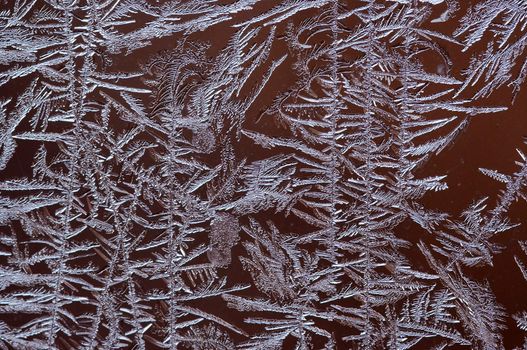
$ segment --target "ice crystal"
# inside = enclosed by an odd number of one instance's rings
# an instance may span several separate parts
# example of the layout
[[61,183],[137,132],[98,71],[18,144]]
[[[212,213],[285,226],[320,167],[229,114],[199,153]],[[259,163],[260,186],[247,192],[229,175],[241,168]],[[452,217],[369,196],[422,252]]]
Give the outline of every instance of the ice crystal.
[[514,214],[527,199],[527,160],[519,143],[516,170],[493,170],[482,164],[473,169],[490,178],[488,188],[479,188],[459,212],[429,203],[439,191],[456,198],[448,172],[431,164],[454,147],[482,116],[498,119],[518,98],[526,79],[527,4],[519,0],[487,0],[471,4],[448,0],[290,0],[260,1],[12,0],[0,4],[0,280],[0,348],[5,349],[419,349],[527,349],[527,337],[522,345],[509,339],[508,323],[515,323],[519,331],[527,331],[527,304],[512,310],[485,274],[507,259],[517,266],[518,283],[527,283],[527,243],[520,235],[526,216]]

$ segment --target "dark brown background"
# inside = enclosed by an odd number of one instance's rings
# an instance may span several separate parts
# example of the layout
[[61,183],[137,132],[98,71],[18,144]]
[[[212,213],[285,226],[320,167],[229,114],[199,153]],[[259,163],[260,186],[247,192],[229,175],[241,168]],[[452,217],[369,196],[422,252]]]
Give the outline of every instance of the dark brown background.
[[[527,150],[522,139],[527,136],[527,125],[524,114],[527,109],[527,89],[522,89],[512,103],[512,92],[509,87],[499,88],[490,98],[475,102],[480,105],[509,107],[508,111],[470,117],[470,125],[458,136],[453,144],[438,155],[432,157],[417,173],[422,176],[446,174],[449,190],[427,194],[422,201],[425,207],[442,211],[456,217],[474,201],[489,196],[488,205],[493,206],[504,186],[479,172],[478,168],[495,169],[508,175],[518,169],[514,162],[519,158],[514,149]],[[496,241],[504,246],[503,252],[496,256],[492,268],[476,268],[468,270],[471,276],[479,280],[487,279],[499,303],[504,306],[508,315],[527,309],[527,285],[514,261],[513,255],[521,253],[517,241],[527,239],[525,228],[527,221],[526,202],[515,203],[510,213],[511,220],[523,225],[498,235]],[[261,95],[246,115],[244,124],[248,129],[276,135],[284,132],[268,115],[261,118],[261,112],[270,105],[277,94],[285,91],[295,83],[296,78],[292,70],[289,58],[274,74]],[[236,14],[232,19],[201,32],[193,33],[184,39],[190,42],[206,42],[211,45],[206,54],[212,58],[225,46],[235,30],[230,24],[242,22],[266,11],[275,5],[276,1],[260,1],[253,9]],[[111,71],[136,71],[154,54],[175,48],[184,35],[176,34],[153,40],[151,44],[128,55],[121,53],[111,55]],[[31,142],[20,142],[14,157],[0,176],[0,181],[31,174],[31,160],[38,146]],[[426,269],[426,263],[416,245],[420,240],[431,242],[433,238],[408,220],[397,227],[396,234],[413,244],[405,254],[416,268]],[[491,38],[488,32],[482,42],[466,52],[461,52],[460,47],[444,45],[453,62],[454,76],[458,76],[467,65],[471,56],[483,48]],[[229,268],[221,271],[233,282],[250,282],[250,277],[242,268],[236,256],[244,253],[240,243],[233,249],[233,261]],[[261,159],[275,152],[255,147],[249,139],[241,137],[236,149],[237,156],[254,160]],[[504,343],[506,350],[522,344],[524,335],[516,326],[512,317],[506,319],[507,328],[504,332]],[[476,1],[459,3],[460,8],[448,22],[435,24],[431,28],[450,35],[455,29],[460,18]],[[218,301],[212,301],[203,308],[241,326],[242,317]],[[15,79],[2,87],[1,96],[15,98],[25,88],[31,77]],[[292,220],[270,212],[260,214],[261,219],[267,215],[280,227],[292,227]],[[272,47],[271,56],[277,58],[288,52],[284,41],[277,41]],[[292,20],[295,24],[317,12],[311,10],[297,13]],[[277,38],[287,31],[287,22],[277,26]],[[127,125],[112,118],[114,129],[126,129]],[[9,322],[13,321],[13,315],[4,314],[0,318]],[[140,14],[136,15],[138,25],[147,18]],[[147,106],[152,102],[150,97],[142,97]],[[137,87],[144,84],[143,79],[136,79]],[[264,27],[260,35],[264,40],[267,31]],[[24,130],[28,125],[21,124],[16,131]],[[3,3],[1,9],[7,9],[12,5]],[[347,1],[350,7],[356,6],[354,1]],[[296,226],[293,230],[301,232],[301,227]],[[442,13],[441,4],[435,12]],[[251,332],[250,327],[245,326],[244,330]]]

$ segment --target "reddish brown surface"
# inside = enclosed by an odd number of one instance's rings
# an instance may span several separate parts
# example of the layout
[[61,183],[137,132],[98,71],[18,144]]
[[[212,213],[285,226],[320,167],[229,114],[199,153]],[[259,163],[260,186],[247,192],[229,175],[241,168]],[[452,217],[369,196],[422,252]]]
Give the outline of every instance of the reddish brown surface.
[[[490,98],[476,102],[479,106],[509,106],[508,111],[471,117],[469,126],[458,136],[453,144],[437,156],[432,156],[417,174],[424,176],[446,174],[449,189],[428,194],[420,201],[425,207],[442,211],[457,217],[473,201],[488,196],[490,207],[496,202],[503,185],[481,174],[477,168],[496,169],[508,175],[516,170],[514,161],[518,159],[515,149],[527,150],[522,142],[527,133],[525,114],[527,110],[527,89],[523,88],[512,104],[511,88],[501,88]],[[509,216],[512,221],[523,225],[499,235],[495,240],[505,248],[495,258],[493,267],[467,269],[467,274],[478,280],[488,280],[497,300],[505,309],[509,316],[506,321],[507,329],[503,332],[505,349],[511,349],[522,344],[524,335],[510,316],[527,308],[527,284],[514,262],[513,255],[520,253],[517,240],[527,240],[527,206],[524,201],[514,204]],[[244,127],[250,130],[256,130],[267,135],[285,135],[286,131],[278,125],[270,115],[261,115],[278,94],[292,88],[297,78],[291,67],[292,61],[288,58],[272,77],[264,91],[245,116]],[[213,58],[226,45],[234,30],[230,25],[254,17],[272,7],[273,1],[262,1],[251,10],[238,14],[232,19],[205,31],[192,34],[185,39],[189,42],[206,42],[210,44],[207,55]],[[112,56],[111,71],[136,71],[153,55],[164,50],[173,50],[184,37],[175,35],[155,40],[149,45],[128,55],[122,54]],[[415,268],[431,272],[416,244],[420,241],[433,242],[433,237],[407,219],[396,228],[397,236],[409,241],[412,245],[404,253]],[[38,146],[31,142],[25,142],[17,148],[16,154],[1,175],[2,180],[30,175],[32,159]],[[251,283],[249,274],[243,269],[238,257],[245,255],[242,245],[238,244],[232,249],[232,263],[226,268],[220,269],[219,273],[226,276],[231,283]],[[226,303],[220,298],[199,303],[200,307],[237,325],[242,326],[244,315],[226,307]],[[238,159],[246,158],[250,161],[264,158],[278,152],[255,146],[252,141],[242,136],[235,145],[235,152]],[[307,225],[292,217],[286,217],[269,210],[256,215],[262,222],[271,218],[279,228],[301,233],[309,229]],[[454,76],[459,75],[473,53],[482,48],[479,44],[464,53],[457,46],[445,44],[444,48],[453,62]],[[15,97],[25,88],[30,78],[16,79],[2,87],[1,97]],[[464,1],[455,17],[445,23],[434,24],[433,28],[447,34],[452,33],[459,18],[470,4]],[[269,54],[276,59],[289,52],[284,40],[277,40]],[[0,318],[11,324],[27,320],[27,316],[4,314]],[[111,126],[117,130],[124,130],[129,126],[112,115]],[[293,23],[297,23],[317,12],[312,10],[302,12],[294,16]],[[277,25],[277,37],[282,38],[286,34],[288,22]],[[217,164],[219,152],[210,153],[210,159],[203,157],[203,161]],[[242,293],[245,295],[261,295],[254,286]],[[152,308],[164,315],[162,303],[152,303]],[[104,260],[94,257],[93,263],[100,268],[104,268]],[[42,270],[37,266],[32,273],[47,273],[46,267],[42,264]],[[260,34],[261,40],[265,40],[269,28],[262,28]],[[337,334],[347,335],[346,330],[336,327],[333,331]],[[147,78],[134,81],[138,87],[143,87]],[[243,325],[243,329],[249,333],[256,331],[249,325]],[[152,102],[152,97],[142,97],[148,107]],[[16,129],[20,131],[28,128],[28,124],[22,124]],[[49,156],[59,150],[50,145]],[[150,252],[144,256],[136,254],[136,258],[148,258],[152,256]],[[75,343],[75,335],[62,344]],[[21,227],[15,227],[18,235],[24,237]],[[347,349],[347,345],[338,343],[337,349]],[[431,56],[429,65],[438,65]],[[145,289],[154,288],[145,280]],[[155,328],[163,328],[162,318]],[[75,310],[75,314],[91,311],[87,310]],[[292,348],[287,341],[284,349]],[[474,91],[466,91],[467,98]],[[348,1],[348,5],[353,6],[354,1]],[[315,343],[315,350],[322,346]],[[243,337],[233,336],[239,341]],[[70,349],[69,345],[63,345],[65,349]],[[254,75],[264,75],[263,71]],[[147,349],[157,349],[152,345]],[[248,223],[242,218],[242,224]]]

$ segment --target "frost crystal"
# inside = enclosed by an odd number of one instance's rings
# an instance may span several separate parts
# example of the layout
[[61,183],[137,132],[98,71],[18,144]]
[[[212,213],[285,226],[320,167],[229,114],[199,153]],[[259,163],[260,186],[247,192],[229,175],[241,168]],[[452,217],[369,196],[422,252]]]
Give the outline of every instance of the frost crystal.
[[[510,115],[521,100],[527,74],[527,2],[520,0],[485,0],[472,3],[453,0],[274,0],[174,0],[152,1],[120,0],[9,0],[0,7],[0,349],[172,349],[278,349],[527,349],[527,242],[526,238],[527,158],[514,124],[502,147],[473,144],[460,150],[459,142],[474,142],[472,130]],[[506,161],[493,163],[475,155],[480,148]],[[457,159],[476,181],[458,174]],[[516,146],[519,156],[514,164],[510,155]],[[440,159],[456,158],[446,167]],[[487,142],[501,143],[497,136]]]

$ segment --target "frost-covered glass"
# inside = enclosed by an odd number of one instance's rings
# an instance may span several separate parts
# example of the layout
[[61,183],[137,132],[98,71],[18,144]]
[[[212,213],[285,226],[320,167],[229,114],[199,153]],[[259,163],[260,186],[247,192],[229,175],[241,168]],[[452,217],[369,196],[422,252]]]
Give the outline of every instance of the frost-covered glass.
[[524,0],[124,0],[2,0],[0,12],[0,349],[135,349],[250,350],[415,349],[527,349],[527,179],[526,136],[527,4]]

